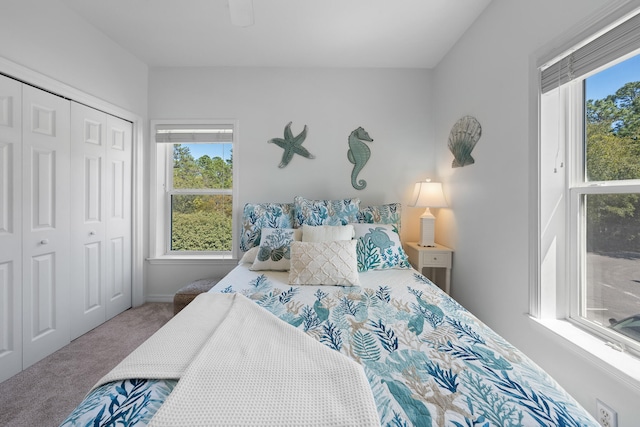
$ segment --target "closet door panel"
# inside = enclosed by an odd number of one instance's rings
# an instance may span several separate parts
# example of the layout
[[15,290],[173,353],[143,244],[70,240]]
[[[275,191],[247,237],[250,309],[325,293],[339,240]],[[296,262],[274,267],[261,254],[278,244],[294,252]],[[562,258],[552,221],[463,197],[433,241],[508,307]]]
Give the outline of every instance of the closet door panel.
[[107,237],[106,241],[107,251],[107,271],[106,275],[107,285],[107,308],[106,315],[108,319],[131,307],[132,265],[131,233],[132,229],[132,190],[132,123],[107,115],[107,140],[106,197]]
[[0,75],[0,314],[0,375],[0,382],[21,371],[22,367],[22,240],[21,211],[22,207],[21,166],[21,136],[22,132],[21,111],[22,84],[12,79]]
[[70,342],[69,327],[69,293],[70,203],[69,196],[70,174],[70,134],[69,130],[70,102],[62,98],[29,86],[23,85],[22,124],[23,145],[22,150],[22,176],[24,192],[22,203],[23,228],[23,296],[22,300],[23,316],[23,369],[29,366]]
[[71,273],[71,339],[76,338],[99,325],[105,321],[106,263],[105,230],[105,176],[106,114],[72,101],[71,108],[71,172],[73,179],[71,185],[71,256],[74,261]]

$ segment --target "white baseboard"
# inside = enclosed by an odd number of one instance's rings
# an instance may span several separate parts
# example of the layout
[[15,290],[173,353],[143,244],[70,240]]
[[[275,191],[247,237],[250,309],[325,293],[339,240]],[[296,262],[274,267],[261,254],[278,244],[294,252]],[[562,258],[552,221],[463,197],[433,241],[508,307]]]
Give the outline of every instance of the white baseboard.
[[174,296],[173,294],[167,295],[160,294],[156,294],[154,295],[146,295],[145,298],[145,302],[155,302],[172,303],[173,301]]

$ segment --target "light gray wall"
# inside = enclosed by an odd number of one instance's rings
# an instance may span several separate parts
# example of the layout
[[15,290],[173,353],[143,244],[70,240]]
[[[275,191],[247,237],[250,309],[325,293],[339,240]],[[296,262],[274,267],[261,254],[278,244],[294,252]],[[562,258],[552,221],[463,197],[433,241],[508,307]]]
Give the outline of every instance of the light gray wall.
[[[206,68],[151,68],[149,79],[149,119],[230,118],[239,120],[239,139],[233,157],[241,169],[238,187],[240,203],[234,209],[238,219],[243,205],[248,202],[292,202],[295,195],[316,199],[359,197],[363,205],[400,202],[406,205],[416,182],[432,175],[434,169],[433,152],[433,121],[431,93],[431,72],[426,70],[376,69]],[[229,270],[230,265],[182,266],[153,264],[148,266],[148,296],[154,300],[169,296],[190,279],[220,274]],[[358,177],[367,181],[365,190],[355,190],[349,181],[353,165],[347,159],[349,133],[360,126],[364,127],[375,141],[370,144],[372,156]],[[304,145],[317,158],[310,160],[296,155],[286,168],[277,168],[284,150],[266,141],[271,138],[283,136],[284,127],[289,121],[293,122],[292,131],[296,136],[307,124],[309,129]],[[403,238],[417,240],[417,224],[421,209],[405,207],[403,214]]]
[[147,85],[148,67],[87,23],[57,0],[2,0],[0,7],[0,56],[22,66],[38,72],[46,76],[145,118],[147,109]]
[[[536,103],[531,94],[531,85],[535,75],[535,60],[542,50],[553,47],[556,40],[609,2],[601,0],[493,0],[489,7],[434,71],[434,95],[436,167],[449,197],[452,209],[444,210],[438,218],[439,242],[455,248],[452,293],[457,300],[546,369],[591,412],[595,413],[596,398],[600,398],[618,411],[620,427],[636,426],[640,417],[640,391],[618,380],[542,328],[536,327],[526,315],[529,305],[529,236],[530,214],[535,211],[529,189],[530,167],[535,167],[530,156],[530,134],[535,131]],[[451,169],[452,157],[446,145],[448,134],[454,122],[464,115],[473,115],[481,122],[483,133],[473,153],[476,164],[462,168]]]

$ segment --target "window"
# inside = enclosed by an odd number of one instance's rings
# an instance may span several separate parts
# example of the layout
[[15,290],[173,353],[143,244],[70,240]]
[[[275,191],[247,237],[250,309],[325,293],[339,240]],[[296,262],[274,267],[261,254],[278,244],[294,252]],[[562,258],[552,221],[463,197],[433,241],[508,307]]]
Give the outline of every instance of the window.
[[531,311],[539,317],[566,318],[610,342],[612,346],[640,354],[640,15],[636,15],[581,46],[541,70],[539,181],[540,220],[539,280]]
[[[576,283],[574,294],[578,301],[571,313],[571,317],[609,336],[614,331],[632,339],[633,326],[616,323],[633,316],[640,318],[640,54],[625,61],[611,66],[583,80],[582,96],[584,132],[582,138],[574,138],[572,143],[576,145],[575,176],[569,188],[571,226],[576,239],[570,251],[571,257],[579,260],[572,281]],[[640,338],[640,328],[635,333],[635,338]],[[638,349],[634,342],[624,343]],[[613,336],[616,341],[621,337]],[[633,340],[640,344],[640,339]]]
[[152,121],[152,130],[156,145],[156,201],[154,245],[156,257],[177,256],[230,258],[235,246],[233,217],[234,195],[234,167],[233,156],[235,123],[212,121]]

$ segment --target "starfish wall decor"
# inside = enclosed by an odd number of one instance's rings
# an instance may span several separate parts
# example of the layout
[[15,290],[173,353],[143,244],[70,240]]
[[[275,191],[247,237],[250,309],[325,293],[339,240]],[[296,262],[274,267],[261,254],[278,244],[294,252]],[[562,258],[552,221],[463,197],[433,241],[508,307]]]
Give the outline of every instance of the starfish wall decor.
[[284,152],[278,168],[285,168],[296,153],[304,157],[311,159],[316,158],[305,148],[301,146],[306,137],[308,128],[305,124],[303,131],[301,133],[294,137],[291,131],[292,122],[290,122],[285,126],[284,133],[284,139],[280,138],[273,138],[267,141],[269,143],[273,143],[284,149]]

